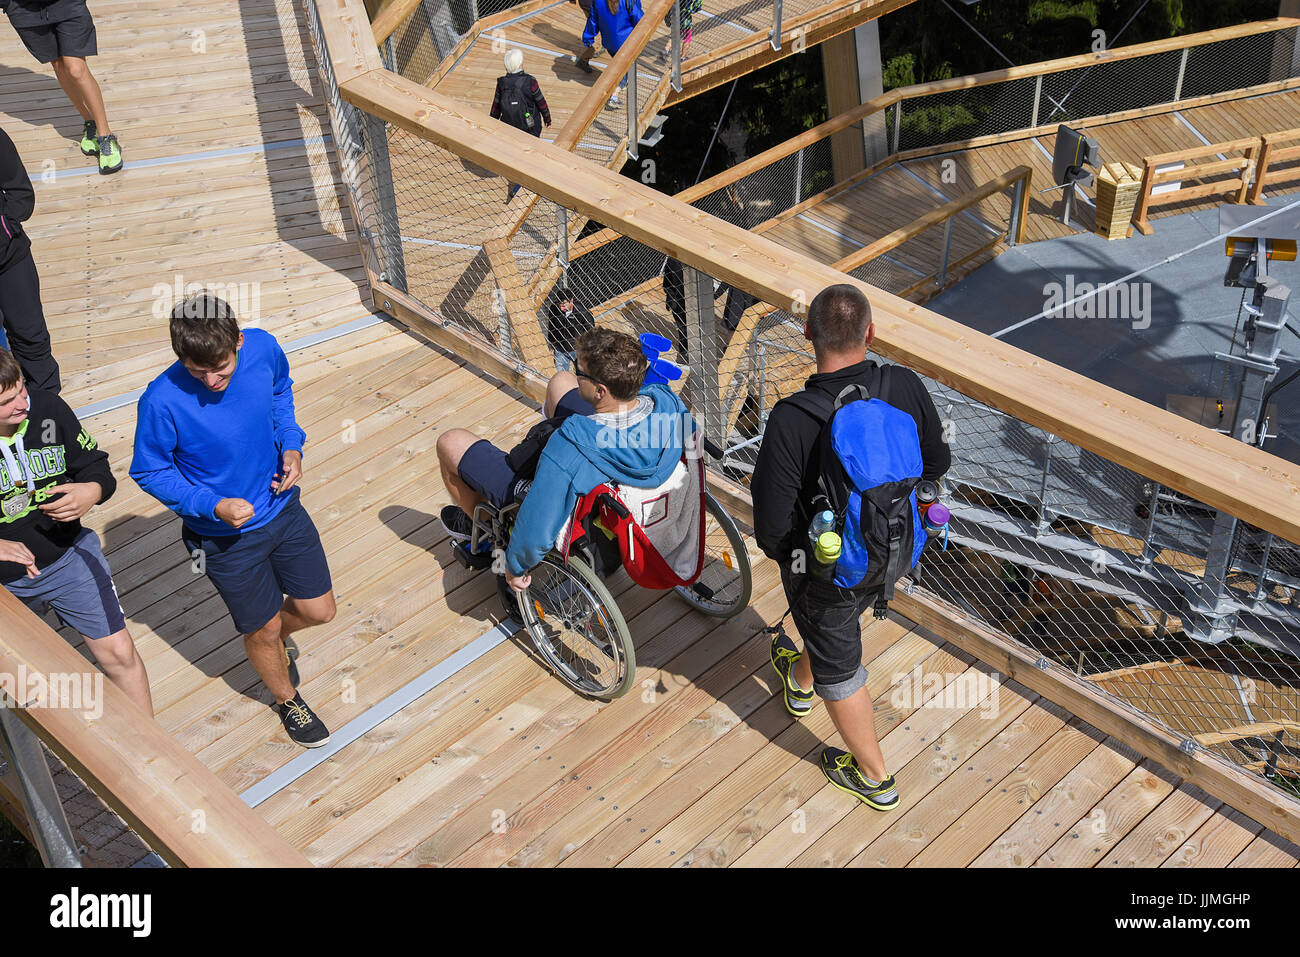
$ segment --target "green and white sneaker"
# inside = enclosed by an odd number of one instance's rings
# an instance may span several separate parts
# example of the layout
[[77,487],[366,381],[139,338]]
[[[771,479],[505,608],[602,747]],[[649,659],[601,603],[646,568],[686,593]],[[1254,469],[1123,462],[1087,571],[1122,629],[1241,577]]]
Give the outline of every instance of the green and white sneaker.
[[796,717],[803,717],[811,711],[813,706],[814,692],[801,690],[794,682],[792,676],[795,665],[802,656],[798,651],[792,639],[782,630],[778,630],[771,646],[771,661],[781,680],[785,705],[789,713]]
[[894,777],[890,776],[875,785],[869,783],[852,754],[836,747],[827,747],[821,754],[820,762],[823,773],[833,786],[856,797],[860,801],[877,810],[888,811],[898,806],[899,798]]
[[83,155],[90,156],[98,155],[99,151],[97,140],[97,128],[96,123],[92,120],[86,120],[83,126],[83,134],[81,138],[79,146]]
[[123,164],[123,157],[115,135],[109,135],[96,138],[99,155],[99,173],[104,174],[110,174],[119,171]]

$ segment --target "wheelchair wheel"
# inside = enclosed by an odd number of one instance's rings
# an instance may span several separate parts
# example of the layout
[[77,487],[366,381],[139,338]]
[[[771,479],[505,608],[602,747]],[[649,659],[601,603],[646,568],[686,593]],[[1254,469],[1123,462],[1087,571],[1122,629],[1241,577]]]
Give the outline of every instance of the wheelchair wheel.
[[698,580],[690,586],[679,586],[674,590],[694,608],[708,615],[721,618],[732,618],[748,605],[752,591],[751,567],[744,540],[734,522],[712,495],[705,494],[705,525],[704,566]]
[[538,652],[560,679],[582,694],[601,699],[617,698],[628,691],[635,677],[635,654],[627,627],[615,601],[598,577],[581,558],[571,555],[567,565],[553,552],[531,571],[532,580],[527,593],[517,596],[518,614]]

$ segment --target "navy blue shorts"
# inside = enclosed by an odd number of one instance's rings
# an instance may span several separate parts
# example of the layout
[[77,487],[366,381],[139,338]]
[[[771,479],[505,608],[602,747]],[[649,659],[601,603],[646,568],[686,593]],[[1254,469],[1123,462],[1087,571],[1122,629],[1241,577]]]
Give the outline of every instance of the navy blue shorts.
[[225,603],[238,631],[245,635],[253,633],[271,621],[280,610],[285,596],[306,600],[321,597],[332,590],[332,582],[320,536],[298,495],[268,524],[243,534],[214,537],[198,535],[183,526],[182,540],[195,563],[191,566],[197,571],[205,571]]
[[[501,508],[510,501],[517,474],[506,464],[507,453],[485,439],[480,439],[466,450],[458,465],[458,475],[464,483],[485,497],[496,507]],[[590,415],[595,412],[594,407],[580,396],[579,391],[575,388],[563,396],[556,405],[555,417],[565,418],[573,414]]]

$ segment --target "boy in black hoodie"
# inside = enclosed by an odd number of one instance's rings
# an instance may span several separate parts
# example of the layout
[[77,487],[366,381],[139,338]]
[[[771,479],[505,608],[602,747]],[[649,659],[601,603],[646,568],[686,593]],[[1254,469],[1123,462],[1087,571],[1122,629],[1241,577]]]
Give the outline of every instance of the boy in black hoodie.
[[24,387],[20,368],[10,353],[0,350],[0,583],[38,615],[43,614],[47,603],[54,607],[62,623],[80,632],[106,675],[151,717],[153,712],[146,669],[129,634],[97,533],[82,527],[79,521],[94,505],[109,498],[117,487],[106,457],[63,399]]
[[[0,318],[8,340],[7,344],[17,359],[27,381],[35,388],[56,395],[61,387],[58,365],[52,355],[50,337],[41,305],[38,273],[30,251],[31,242],[20,224],[32,215],[34,208],[34,189],[13,143],[4,131],[0,129]],[[6,344],[0,336],[0,345]]]

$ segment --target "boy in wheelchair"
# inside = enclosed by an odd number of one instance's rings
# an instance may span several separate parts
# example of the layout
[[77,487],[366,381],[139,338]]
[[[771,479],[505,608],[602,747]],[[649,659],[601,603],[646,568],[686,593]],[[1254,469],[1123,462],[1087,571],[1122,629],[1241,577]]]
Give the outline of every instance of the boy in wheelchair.
[[[666,484],[680,464],[694,427],[685,406],[666,384],[644,384],[648,363],[636,338],[596,326],[578,339],[573,372],[559,372],[549,382],[544,410],[548,422],[530,434],[538,449],[523,456],[537,463],[528,487],[532,464],[463,429],[451,429],[438,437],[437,450],[443,481],[457,504],[444,508],[440,518],[449,535],[459,543],[490,551],[493,534],[500,540],[503,528],[476,530],[472,516],[480,502],[488,502],[499,516],[520,501],[504,556],[506,582],[517,592],[526,591],[531,581],[529,573],[559,541],[580,500],[602,484],[613,483],[634,489],[658,489]],[[599,568],[617,568],[618,549],[600,534],[587,536]],[[668,520],[699,522],[698,506],[667,511]],[[687,529],[682,530],[683,541],[691,537]]]

